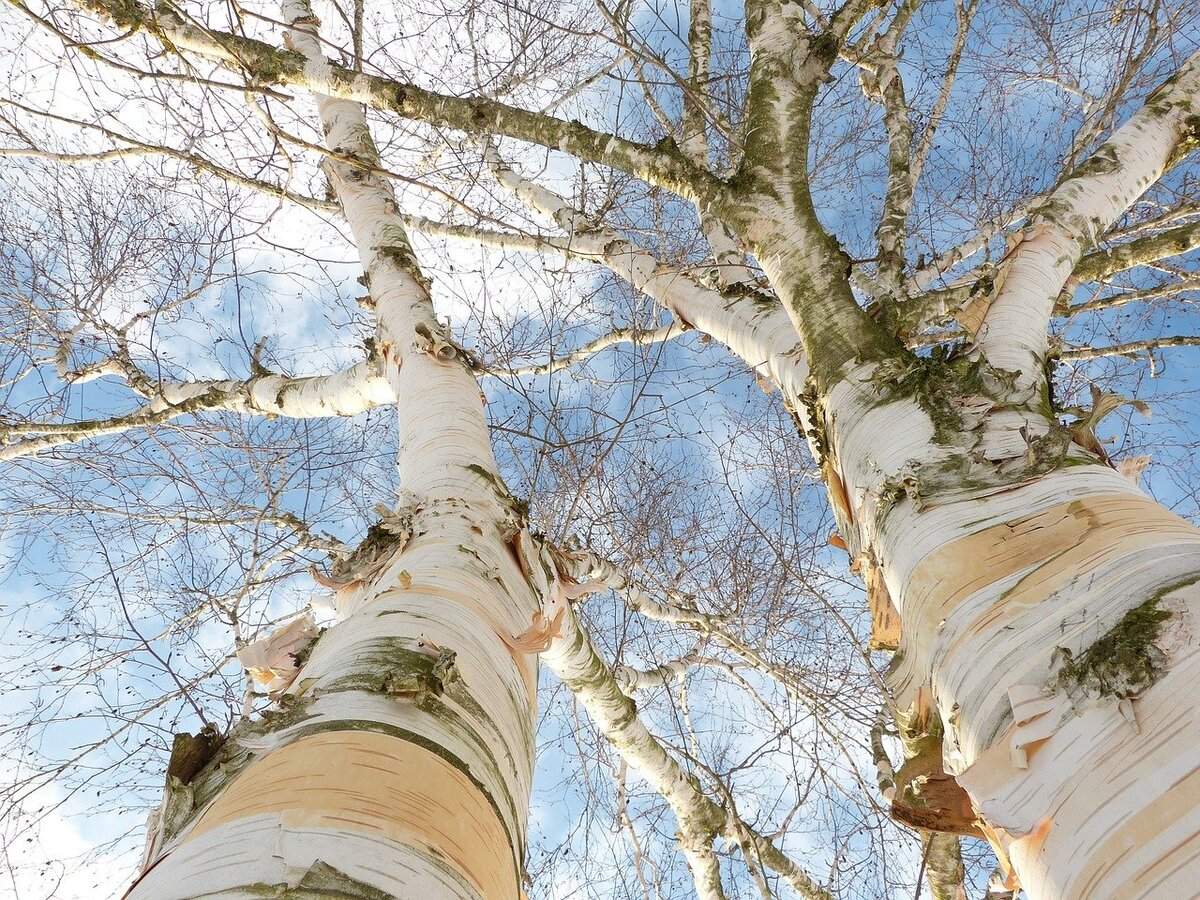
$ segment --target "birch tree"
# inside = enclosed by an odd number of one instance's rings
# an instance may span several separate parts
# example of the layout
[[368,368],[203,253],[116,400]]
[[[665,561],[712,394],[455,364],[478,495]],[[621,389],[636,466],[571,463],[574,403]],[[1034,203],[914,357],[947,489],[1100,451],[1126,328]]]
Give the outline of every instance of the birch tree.
[[[286,536],[255,552],[237,599],[209,597],[251,682],[240,717],[176,737],[132,897],[288,895],[518,897],[525,884],[539,660],[590,720],[616,770],[614,805],[644,897],[681,890],[644,849],[629,779],[655,796],[697,896],[853,896],[840,845],[823,873],[787,834],[806,797],[777,826],[699,743],[688,680],[710,669],[760,703],[776,741],[804,722],[862,795],[920,833],[919,867],[935,897],[966,896],[959,836],[985,840],[995,853],[994,895],[1023,889],[1030,898],[1187,896],[1200,879],[1196,824],[1197,528],[1137,486],[1146,457],[1112,452],[1101,420],[1128,407],[1146,413],[1141,376],[1184,365],[1196,337],[1177,324],[1196,292],[1197,209],[1193,152],[1200,137],[1200,64],[1196,15],[1187,4],[792,3],[581,6],[265,7],[78,0],[13,4],[4,151],[27,184],[12,221],[38,206],[27,185],[65,170],[110,173],[132,211],[116,216],[137,248],[136,213],[171,222],[163,186],[177,192],[191,238],[106,258],[112,231],[69,222],[89,264],[75,270],[38,222],[11,227],[6,247],[12,314],[4,456],[19,471],[86,459],[89,446],[228,416],[314,427],[385,409],[397,432],[364,447],[393,493],[355,544],[323,534],[281,500],[253,511]],[[647,456],[644,487],[596,501],[633,411],[593,448],[560,428],[561,395],[540,429],[529,384],[576,385],[570,374],[630,347],[641,360],[712,340],[790,416],[793,434],[755,437],[770,465],[812,466],[827,494],[832,546],[866,589],[861,628],[822,590],[823,612],[774,601],[808,578],[774,517],[805,507],[793,481],[765,524],[745,510],[733,520],[762,539],[738,544],[727,521],[654,496],[685,459]],[[336,367],[273,364],[270,338],[247,338],[236,241],[282,229],[297,251],[270,275],[309,279],[311,301],[348,288],[299,236],[315,225],[340,232],[357,257],[364,293],[350,322],[362,344]],[[503,278],[567,288],[556,302],[580,310],[623,291],[638,312],[564,349],[523,333],[519,316],[489,331],[488,286]],[[767,603],[777,634],[790,640],[824,616],[844,627],[840,677],[781,663],[745,627]],[[197,311],[214,294],[245,377],[216,349],[202,377],[157,354],[171,320],[221,330]],[[330,596],[323,631],[312,616],[241,618],[272,564],[295,580],[322,553],[310,579]],[[621,632],[602,635],[596,597],[621,597],[630,617],[692,644],[643,666],[619,663]],[[118,566],[103,541],[101,556],[127,630],[205,724],[206,707],[130,615]],[[722,552],[732,561],[721,597],[699,598],[688,585]],[[640,698],[666,690],[684,746],[673,746]],[[525,420],[481,403],[496,380],[525,395]],[[119,392],[121,410],[72,414],[97,385]],[[457,334],[434,311],[438,294],[463,311]],[[630,369],[610,381],[645,394],[650,383]],[[463,278],[464,259],[487,260],[487,277]],[[630,518],[617,528],[589,513],[600,506]],[[308,476],[321,463],[309,445],[295,463]],[[877,784],[862,778],[863,746],[875,757]],[[877,689],[879,719],[855,704]],[[156,289],[125,297],[134,274]],[[233,669],[226,655],[196,681]],[[45,219],[70,220],[69,199]]]

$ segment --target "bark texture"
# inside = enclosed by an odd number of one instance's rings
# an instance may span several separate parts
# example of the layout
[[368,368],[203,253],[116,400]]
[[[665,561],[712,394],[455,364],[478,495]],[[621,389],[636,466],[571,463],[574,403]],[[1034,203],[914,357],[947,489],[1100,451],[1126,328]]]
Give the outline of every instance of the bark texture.
[[[224,738],[195,738],[211,760],[174,769],[137,897],[194,896],[196,872],[205,891],[247,896],[279,887],[348,894],[514,897],[519,888],[534,709],[534,652],[549,649],[549,659],[623,755],[671,802],[702,896],[722,896],[712,840],[733,837],[724,812],[648,733],[568,608],[566,598],[497,474],[470,364],[436,318],[359,103],[389,115],[487,138],[502,135],[622,170],[693,202],[712,254],[710,279],[671,269],[618,232],[590,223],[561,198],[484,153],[498,181],[567,235],[534,246],[602,263],[671,311],[679,324],[715,336],[782,391],[818,461],[845,548],[868,583],[876,648],[897,648],[890,681],[898,713],[915,728],[915,751],[892,785],[908,822],[925,829],[986,835],[1008,880],[1037,900],[1189,897],[1200,882],[1200,752],[1193,701],[1200,684],[1200,531],[1153,502],[1107,465],[1090,420],[1065,427],[1049,398],[1047,323],[1074,276],[1102,277],[1147,255],[1195,248],[1194,224],[1101,255],[1100,239],[1200,135],[1200,55],[1193,58],[1082,164],[1022,210],[1029,215],[987,277],[919,299],[908,296],[989,242],[990,234],[905,277],[905,228],[934,123],[918,141],[906,104],[899,43],[919,4],[848,0],[827,17],[812,5],[747,0],[745,29],[750,52],[744,138],[727,178],[712,174],[703,93],[713,48],[710,5],[694,4],[681,136],[650,145],[481,97],[456,97],[324,61],[307,6],[289,4],[287,48],[196,26],[171,9],[114,0],[75,0],[123,29],[146,29],[168,48],[250,71],[260,83],[315,90],[332,161],[326,167],[363,260],[378,318],[377,369],[305,386],[240,386],[232,408],[346,411],[395,398],[402,434],[398,466],[408,495],[335,575],[340,622],[317,640],[297,673],[265,665],[283,709]],[[863,70],[864,91],[883,107],[889,172],[874,276],[863,276],[819,220],[808,182],[813,105],[839,58]],[[971,343],[929,358],[908,351],[910,333],[953,317]],[[940,896],[953,896],[962,879],[944,834],[925,842]],[[181,387],[144,413],[165,418],[211,394]],[[825,889],[796,868],[789,876],[801,894],[821,897]],[[960,8],[954,68],[976,4]],[[494,234],[497,247],[525,245],[520,235]],[[760,285],[745,251],[753,252],[772,289]],[[871,312],[854,290],[864,284],[874,292]]]
[[[541,594],[529,580],[537,561],[522,557],[524,521],[496,472],[476,381],[467,360],[438,322],[386,181],[370,171],[377,158],[361,108],[354,102],[319,96],[317,101],[328,144],[347,160],[327,167],[369,278],[377,316],[380,368],[402,424],[398,463],[405,496],[333,572],[337,622],[298,651],[292,638],[259,649],[276,664],[261,667],[280,709],[236,727],[198,771],[169,776],[143,873],[129,895],[134,898],[298,896],[508,898],[520,895],[536,704],[536,658],[519,638],[540,608]],[[308,5],[296,2],[287,8],[291,42],[317,78],[327,78]]]

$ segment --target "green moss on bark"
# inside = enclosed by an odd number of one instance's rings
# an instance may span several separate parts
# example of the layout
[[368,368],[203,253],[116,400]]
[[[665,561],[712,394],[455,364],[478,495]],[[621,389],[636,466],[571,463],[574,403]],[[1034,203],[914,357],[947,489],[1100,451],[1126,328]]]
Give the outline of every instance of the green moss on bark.
[[1073,695],[1081,692],[1086,695],[1121,699],[1140,693],[1157,681],[1165,668],[1166,657],[1157,644],[1163,626],[1172,615],[1171,611],[1160,608],[1161,594],[1129,610],[1113,628],[1075,658],[1061,648],[1059,652],[1067,657],[1056,675],[1054,687]]
[[243,886],[238,891],[253,897],[272,898],[285,898],[289,900],[392,900],[391,894],[356,879],[318,859],[294,886],[283,883],[271,884],[259,883]]

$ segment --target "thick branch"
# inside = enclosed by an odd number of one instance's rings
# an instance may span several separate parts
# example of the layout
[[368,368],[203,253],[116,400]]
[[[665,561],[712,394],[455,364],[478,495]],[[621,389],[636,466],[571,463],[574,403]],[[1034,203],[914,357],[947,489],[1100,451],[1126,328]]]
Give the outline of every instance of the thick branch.
[[936,832],[927,832],[921,836],[926,878],[929,885],[932,900],[968,900],[964,887],[965,872],[961,851],[961,840],[958,835]]
[[694,650],[685,655],[668,661],[652,668],[644,670],[622,665],[612,667],[612,673],[624,693],[631,697],[635,692],[665,685],[675,680],[695,666],[716,662],[718,666],[726,665],[701,656]]
[[307,60],[302,53],[277,48],[258,40],[204,28],[163,7],[159,12],[137,3],[119,0],[76,0],[81,8],[104,18],[122,30],[147,30],[171,49],[185,50],[243,69],[255,83],[297,86],[331,97],[358,102],[415,121],[474,134],[498,134],[568,153],[581,159],[623,170],[689,198],[711,202],[725,190],[720,180],[694,166],[672,144],[646,145],[592,129],[576,121],[566,121],[485,98],[448,96],[402,81],[364,73],[319,59]]
[[724,622],[723,617],[701,612],[693,607],[692,598],[679,594],[671,594],[663,601],[656,599],[630,579],[627,573],[613,563],[589,551],[572,551],[569,556],[568,574],[576,580],[591,583],[599,583],[623,596],[630,609],[652,620],[665,623],[698,626],[707,631]]
[[726,820],[725,809],[706,796],[695,776],[685,771],[646,728],[637,714],[636,705],[624,692],[568,604],[564,603],[565,612],[560,625],[561,635],[542,656],[542,660],[573,693],[605,736],[609,743],[669,804],[678,822],[680,844],[694,877],[697,895],[705,900],[722,900],[725,896],[721,883],[719,867],[711,845],[723,830]]
[[1095,251],[1086,255],[1075,268],[1073,276],[1080,281],[1101,280],[1139,265],[1146,265],[1200,248],[1200,221],[1171,228],[1166,231]]
[[674,267],[664,265],[650,253],[613,230],[594,227],[560,195],[524,177],[503,162],[492,147],[486,147],[485,157],[499,183],[534,209],[552,219],[569,235],[561,250],[566,255],[592,259],[609,267],[614,273],[670,310],[683,325],[693,327],[727,344],[743,360],[778,383],[788,398],[800,397],[808,370],[794,327],[782,305],[769,293],[756,289],[748,293],[734,289],[727,296]]
[[[482,470],[496,477],[496,465],[470,361],[436,317],[428,285],[414,254],[389,180],[375,172],[379,158],[361,105],[318,92],[317,107],[328,147],[354,162],[329,159],[324,166],[342,208],[369,283],[376,322],[381,371],[395,395],[402,436],[397,455],[400,478],[406,487],[433,499],[468,497],[482,508],[497,502],[494,490],[479,477],[464,480],[461,473]],[[330,74],[334,66],[321,58],[316,20],[306,0],[285,0],[285,15],[291,27],[288,40],[302,52],[304,70],[317,82],[339,80]]]
[[365,360],[348,369],[327,375],[294,377],[272,374],[259,375],[241,382],[231,380],[204,382],[165,383],[159,386],[159,397],[151,400],[150,407],[156,409],[166,405],[177,405],[204,394],[214,394],[220,398],[218,409],[248,414],[274,415],[291,418],[313,418],[329,416],[354,416],[373,408],[395,402],[395,394],[372,360]]
[[30,455],[54,447],[161,424],[179,417],[203,411],[224,411],[255,415],[273,415],[294,418],[313,418],[331,416],[354,416],[372,408],[394,402],[395,397],[386,381],[376,371],[372,362],[365,361],[347,370],[327,375],[294,378],[271,374],[256,376],[244,381],[222,380],[157,384],[154,394],[147,394],[140,379],[131,385],[147,397],[147,403],[132,412],[106,419],[61,423],[15,423],[0,427],[0,461]]
[[1056,188],[1049,199],[1037,209],[1023,240],[1012,253],[1006,280],[987,312],[978,344],[993,365],[1022,372],[1022,385],[1029,389],[1041,378],[1042,361],[1047,351],[1047,324],[1062,288],[1081,258],[1145,190],[1155,183],[1179,153],[1200,138],[1200,53],[1194,54],[1174,77],[1151,95],[1143,107],[1082,165]]

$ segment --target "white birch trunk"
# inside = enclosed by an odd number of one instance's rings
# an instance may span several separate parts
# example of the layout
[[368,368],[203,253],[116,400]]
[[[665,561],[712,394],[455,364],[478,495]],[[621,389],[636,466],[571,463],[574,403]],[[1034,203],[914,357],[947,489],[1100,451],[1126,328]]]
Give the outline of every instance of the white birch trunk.
[[1194,897],[1200,880],[1200,757],[1194,708],[1200,670],[1195,619],[1200,601],[1200,532],[1142,495],[1118,474],[1072,446],[1066,433],[1037,402],[1051,308],[1076,263],[1129,204],[1159,177],[1193,124],[1200,83],[1200,58],[1194,58],[1079,171],[1056,190],[1005,265],[1007,279],[987,313],[978,346],[992,369],[933,371],[860,314],[839,276],[837,251],[813,222],[805,191],[776,189],[774,201],[744,212],[742,227],[802,335],[817,382],[809,410],[831,502],[852,557],[867,551],[901,617],[902,635],[892,678],[900,708],[918,724],[936,714],[945,732],[945,767],[966,790],[1004,865],[1011,867],[1033,900]]
[[[406,501],[375,529],[343,573],[335,598],[339,620],[314,642],[272,715],[238,726],[200,773],[170,778],[144,872],[128,896],[135,898],[250,897],[286,888],[357,897],[516,898],[521,894],[526,815],[532,772],[537,660],[512,637],[526,630],[544,592],[531,584],[532,561],[522,554],[522,521],[497,475],[477,384],[464,358],[437,323],[386,181],[369,171],[376,158],[362,111],[355,103],[318,97],[329,147],[363,165],[339,162],[328,167],[368,275],[377,313],[380,368],[396,401],[401,433],[398,463]],[[307,6],[297,2],[286,9],[294,43],[315,71],[325,67]]]
[[[1056,469],[1041,476],[1031,461],[1053,428],[1036,413],[995,411],[985,396],[953,396],[958,433],[949,438],[928,407],[912,398],[910,381],[921,372],[891,370],[878,359],[846,363],[835,383],[809,402],[833,507],[853,558],[870,550],[902,621],[902,636],[892,679],[899,707],[918,721],[936,715],[945,733],[945,767],[965,789],[1004,865],[1034,900],[1192,897],[1200,874],[1200,754],[1194,698],[1200,690],[1200,656],[1195,619],[1200,612],[1200,531],[1147,498],[1119,474],[1068,444]],[[795,263],[782,252],[763,264],[786,297]]]
[[863,376],[835,388],[823,403],[856,539],[874,552],[902,621],[901,643],[890,677],[898,706],[918,723],[936,715],[945,731],[944,764],[966,790],[997,852],[1033,900],[1192,897],[1200,878],[1200,760],[1195,698],[1200,690],[1200,531],[1154,502],[1113,469],[1070,453],[1059,469],[1023,482],[969,488],[967,482],[923,495],[922,479],[952,457],[952,450],[936,447],[929,416],[911,399],[866,406]]
[[[904,502],[888,518],[879,537],[885,575],[903,618],[902,658],[894,677],[901,705],[922,704],[928,689],[946,728],[945,760],[1012,863],[1031,898],[1193,897],[1200,878],[1200,755],[1195,700],[1200,681],[1196,618],[1200,605],[1200,531],[1151,501],[1111,469],[1093,465],[1067,468],[1021,487],[975,500],[924,510]],[[1137,626],[1129,611],[1167,615],[1157,627]],[[1063,669],[1064,648],[1076,662],[1077,676]]]

